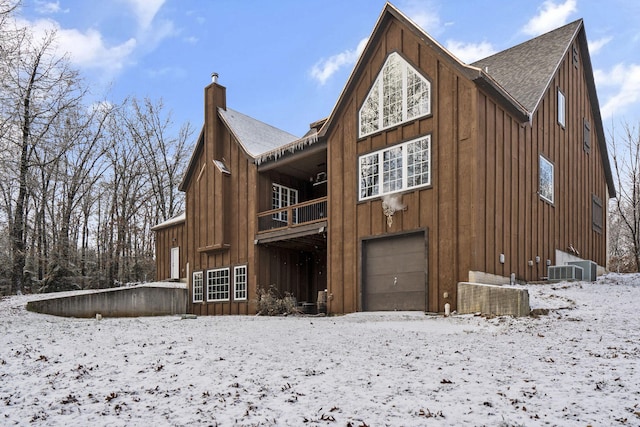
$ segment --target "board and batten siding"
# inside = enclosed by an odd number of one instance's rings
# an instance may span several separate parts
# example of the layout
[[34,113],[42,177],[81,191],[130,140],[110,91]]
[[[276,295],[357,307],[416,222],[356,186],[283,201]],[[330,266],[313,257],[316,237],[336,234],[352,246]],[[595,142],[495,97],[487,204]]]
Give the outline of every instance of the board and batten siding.
[[[446,59],[393,19],[387,26],[356,80],[353,91],[344,99],[333,127],[328,134],[329,218],[328,236],[329,312],[334,313],[345,313],[362,310],[362,242],[366,239],[387,234],[409,233],[421,230],[428,230],[428,311],[443,311],[445,302],[455,305],[456,283],[467,279],[469,267],[469,253],[475,251],[472,246],[475,180],[471,179],[476,167],[469,157],[472,153],[475,121],[473,111],[475,92],[470,81],[459,74]],[[394,213],[392,227],[387,226],[380,198],[360,202],[358,198],[358,156],[419,137],[427,134],[431,134],[432,186],[403,193],[402,203],[406,205],[406,210]],[[358,137],[358,111],[388,54],[395,51],[399,53],[431,81],[432,115],[362,138]]]
[[[195,271],[204,271],[205,302],[201,303],[192,303],[192,277],[189,278],[190,290],[190,312],[197,315],[248,314],[255,313],[255,307],[250,303],[256,292],[256,252],[253,242],[256,228],[257,206],[256,200],[257,171],[252,161],[218,117],[217,107],[226,108],[225,88],[214,83],[205,88],[205,139],[200,151],[195,153],[197,164],[186,188],[186,221],[188,229],[187,246],[189,255],[190,275]],[[206,302],[206,270],[229,267],[230,279],[230,300],[221,302]],[[233,301],[233,267],[247,265],[248,295],[253,296],[246,300]],[[222,160],[230,173],[224,173],[212,160]]]
[[171,252],[172,248],[179,247],[179,278],[186,278],[187,273],[186,268],[186,261],[185,234],[185,221],[170,225],[155,230],[156,246],[156,280],[161,281],[171,278]]
[[[522,124],[515,120],[482,91],[478,97],[479,128],[478,133],[480,162],[476,180],[479,186],[478,201],[483,207],[478,229],[484,257],[476,257],[471,269],[507,277],[514,272],[518,279],[530,281],[540,280],[547,275],[547,260],[555,266],[555,250],[568,251],[569,246],[575,248],[581,258],[593,260],[602,266],[606,266],[606,209],[607,193],[602,156],[595,131],[591,132],[590,152],[585,151],[583,144],[583,130],[585,118],[594,127],[594,119],[582,65],[574,67],[571,56],[566,56],[533,116],[531,123]],[[538,163],[540,154],[554,164],[554,204],[544,201],[539,195],[539,172]],[[592,198],[595,194],[604,204],[602,232],[594,231],[592,225]],[[564,127],[558,124],[557,97],[558,88],[564,93],[566,101],[566,123]],[[505,255],[504,264],[500,264],[500,253]]]

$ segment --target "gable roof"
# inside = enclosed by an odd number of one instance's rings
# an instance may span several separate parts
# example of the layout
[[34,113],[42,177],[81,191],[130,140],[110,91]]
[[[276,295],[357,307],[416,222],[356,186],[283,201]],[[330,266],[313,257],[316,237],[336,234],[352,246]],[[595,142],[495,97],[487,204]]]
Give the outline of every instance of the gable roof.
[[330,115],[319,133],[319,137],[323,138],[331,128],[344,104],[347,94],[351,92],[362,72],[364,65],[373,54],[373,49],[382,35],[382,30],[392,18],[397,20],[440,55],[448,61],[450,65],[491,95],[517,118],[523,122],[530,121],[573,41],[577,38],[586,76],[586,82],[595,123],[597,139],[610,198],[616,194],[606,143],[586,36],[582,19],[578,20],[516,46],[469,65],[461,61],[390,3],[386,3],[366,45],[351,73]]
[[581,19],[483,59],[471,64],[482,69],[497,82],[531,113],[536,110],[539,103],[543,97],[547,88],[557,71],[571,43],[582,25]]
[[287,132],[279,129],[246,115],[231,109],[218,108],[218,114],[227,127],[244,149],[247,154],[255,159],[265,153],[291,143],[299,139],[298,137]]

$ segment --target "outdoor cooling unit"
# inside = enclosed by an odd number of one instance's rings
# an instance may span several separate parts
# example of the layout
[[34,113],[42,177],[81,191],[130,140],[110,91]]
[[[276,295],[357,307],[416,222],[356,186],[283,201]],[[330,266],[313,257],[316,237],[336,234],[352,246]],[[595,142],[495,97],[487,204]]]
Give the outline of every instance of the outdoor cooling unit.
[[597,264],[595,262],[588,260],[584,260],[580,261],[571,261],[567,262],[567,265],[573,265],[582,268],[582,280],[587,281],[596,281]]
[[562,266],[552,266],[548,267],[548,281],[557,281],[582,280],[583,276],[583,269],[576,265],[566,265]]

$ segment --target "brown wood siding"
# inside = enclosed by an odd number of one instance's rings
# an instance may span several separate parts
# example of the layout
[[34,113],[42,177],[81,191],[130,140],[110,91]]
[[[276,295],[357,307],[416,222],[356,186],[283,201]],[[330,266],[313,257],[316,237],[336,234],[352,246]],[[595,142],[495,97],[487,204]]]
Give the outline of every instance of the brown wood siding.
[[[474,270],[507,277],[513,272],[521,280],[538,280],[546,275],[546,260],[555,265],[555,251],[575,247],[583,258],[591,259],[604,266],[606,262],[606,234],[592,231],[592,194],[606,201],[606,183],[595,132],[589,154],[583,150],[583,118],[593,123],[584,71],[565,59],[529,123],[521,123],[499,103],[457,72],[450,62],[397,22],[391,21],[381,32],[361,69],[357,70],[351,93],[345,94],[328,135],[329,201],[329,311],[336,313],[362,310],[362,255],[354,243],[374,236],[425,229],[429,232],[428,311],[442,311],[446,301],[455,307],[456,283],[468,279],[468,271]],[[387,227],[379,199],[360,202],[358,198],[358,156],[431,133],[432,186],[403,193],[406,210],[394,214],[392,227]],[[359,139],[358,134],[358,111],[390,52],[398,52],[432,82],[432,115]],[[554,164],[554,204],[542,200],[538,194],[540,154]],[[558,126],[556,90],[560,86],[566,98],[566,127]]]
[[[484,257],[475,262],[473,269],[503,276],[515,273],[518,279],[530,281],[546,277],[546,260],[556,264],[555,249],[567,251],[570,246],[574,247],[582,258],[593,260],[602,266],[606,265],[606,231],[599,233],[592,229],[592,194],[606,201],[606,184],[601,154],[593,132],[590,153],[583,149],[583,120],[594,121],[583,70],[572,65],[569,56],[562,63],[557,75],[550,84],[530,124],[520,124],[486,94],[480,92],[477,103],[479,120],[478,137],[482,162],[478,165],[483,171],[482,191],[479,196],[483,205],[484,218],[483,235],[479,237],[484,243]],[[539,158],[541,154],[554,164],[554,204],[548,203],[539,197]],[[566,124],[564,128],[557,122],[557,91],[559,87],[564,94],[566,102]],[[505,265],[499,263],[500,253],[505,254]]]
[[171,271],[170,267],[171,261],[171,249],[176,247],[180,248],[179,255],[179,274],[180,278],[185,278],[187,274],[186,269],[185,222],[180,223],[168,226],[155,231],[156,245],[156,280],[160,281],[169,279]]
[[[217,108],[226,106],[224,88],[217,85],[211,85],[205,89],[205,143],[201,152],[197,153],[197,168],[186,188],[186,224],[188,230],[194,230],[188,234],[186,243],[190,268],[189,287],[189,297],[192,302],[192,275],[194,271],[204,271],[205,303],[190,303],[190,312],[202,315],[235,314],[246,314],[255,313],[256,283],[257,279],[255,247],[253,243],[256,226],[257,205],[256,196],[257,174],[256,167],[218,117]],[[229,268],[230,282],[230,301],[218,302],[206,302],[206,271],[219,268]],[[248,297],[246,301],[234,301],[233,296],[234,266],[247,265]],[[231,174],[224,173],[214,164],[213,160],[222,160]]]
[[[470,254],[478,252],[472,237],[475,233],[473,193],[475,189],[475,164],[470,160],[476,151],[474,128],[476,124],[473,114],[475,91],[472,84],[449,66],[448,59],[441,57],[411,32],[405,31],[400,24],[393,22],[383,30],[383,34],[355,84],[353,93],[345,98],[335,124],[328,135],[329,208],[330,212],[328,231],[329,312],[340,313],[362,310],[362,256],[356,242],[373,237],[396,233],[409,233],[420,229],[429,231],[428,311],[443,311],[446,301],[454,305],[457,281],[467,280],[469,261],[458,263],[459,259],[470,260]],[[362,202],[358,201],[358,159],[361,155],[416,138],[427,134],[431,134],[432,186],[403,193],[406,210],[395,213],[392,226],[388,228],[379,198]],[[358,135],[358,111],[387,56],[390,52],[398,52],[431,81],[433,114],[360,139]]]

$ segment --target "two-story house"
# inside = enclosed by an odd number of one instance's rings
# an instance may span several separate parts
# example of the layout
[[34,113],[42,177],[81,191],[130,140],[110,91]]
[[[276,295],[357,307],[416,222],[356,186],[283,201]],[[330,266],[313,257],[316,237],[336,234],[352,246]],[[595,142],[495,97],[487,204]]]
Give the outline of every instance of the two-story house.
[[156,227],[158,278],[187,278],[192,302],[187,310],[196,314],[242,314],[255,312],[257,288],[273,286],[303,301],[315,302],[319,291],[327,290],[327,309],[330,314],[372,310],[419,310],[442,313],[447,302],[455,309],[457,282],[503,282],[513,275],[519,282],[544,279],[548,267],[573,256],[607,265],[607,200],[615,194],[583,21],[577,21],[472,64],[464,64],[398,10],[387,3],[329,118],[313,123],[304,137],[294,136],[226,107],[226,89],[215,81],[205,88],[205,121],[180,188],[186,195],[186,215]]

